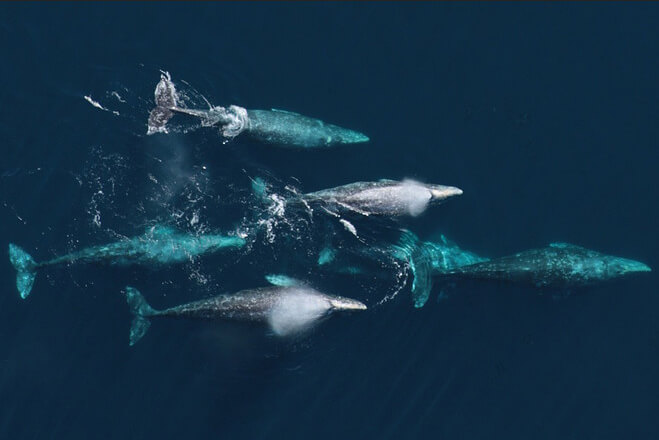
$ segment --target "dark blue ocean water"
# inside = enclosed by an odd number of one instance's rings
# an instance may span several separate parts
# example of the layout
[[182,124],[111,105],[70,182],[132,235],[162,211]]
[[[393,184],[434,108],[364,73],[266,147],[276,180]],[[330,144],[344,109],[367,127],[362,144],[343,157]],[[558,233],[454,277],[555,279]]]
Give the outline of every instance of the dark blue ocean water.
[[[563,240],[659,267],[658,200],[659,130],[659,8],[657,4],[461,4],[454,3],[420,4],[172,4],[3,5],[0,9],[0,244],[19,243],[39,259],[137,234],[156,221],[168,221],[193,232],[201,228],[228,230],[240,222],[248,208],[249,177],[261,175],[311,191],[359,180],[408,177],[462,187],[465,195],[404,224],[425,240],[444,234],[465,248],[492,257]],[[317,279],[331,293],[361,298],[372,306],[368,312],[328,320],[307,336],[284,342],[250,326],[158,321],[136,347],[127,346],[130,317],[121,289],[129,283],[139,287],[154,305],[163,306],[262,284],[265,272],[294,270],[301,246],[275,240],[269,249],[265,241],[238,258],[219,255],[166,270],[85,265],[55,268],[41,272],[28,301],[17,298],[14,271],[6,259],[0,266],[0,439],[302,438],[589,439],[659,438],[659,299],[656,272],[592,288],[558,300],[530,289],[493,284],[461,287],[439,302],[437,290],[423,309],[414,309],[407,288],[379,307],[374,304],[389,292],[383,280]],[[237,140],[224,146],[213,129],[146,137],[146,120],[160,69],[189,84],[214,103],[292,110],[367,133],[371,143],[325,151],[286,150]],[[83,96],[90,96],[110,111],[94,108]]]

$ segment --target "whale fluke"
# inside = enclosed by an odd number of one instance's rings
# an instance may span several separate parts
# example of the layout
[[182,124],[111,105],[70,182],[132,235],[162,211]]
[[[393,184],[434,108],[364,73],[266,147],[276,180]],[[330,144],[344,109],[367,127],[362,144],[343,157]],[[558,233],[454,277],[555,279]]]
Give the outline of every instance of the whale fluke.
[[402,258],[407,261],[413,277],[411,291],[415,307],[420,308],[424,306],[428,299],[432,288],[432,280],[431,275],[432,271],[431,258],[428,254],[426,247],[419,243],[418,237],[410,231],[403,230],[395,249]]
[[136,289],[132,287],[126,287],[126,295],[127,301],[133,315],[133,319],[131,325],[129,337],[129,345],[132,346],[144,336],[151,324],[149,318],[157,313],[146,301],[142,294]]
[[10,243],[9,246],[9,260],[17,271],[16,284],[17,288],[22,299],[26,299],[32,289],[35,279],[38,265],[32,257],[20,247]]

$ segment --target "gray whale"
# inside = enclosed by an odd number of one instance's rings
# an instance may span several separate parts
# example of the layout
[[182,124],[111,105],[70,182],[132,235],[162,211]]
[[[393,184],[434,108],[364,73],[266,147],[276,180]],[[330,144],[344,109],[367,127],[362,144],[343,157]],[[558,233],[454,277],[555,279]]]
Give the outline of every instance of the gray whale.
[[461,278],[504,281],[532,285],[536,287],[576,287],[594,284],[640,272],[648,272],[652,269],[643,263],[625,258],[607,255],[572,244],[562,243],[552,243],[548,247],[524,251],[516,254],[470,265],[457,267],[445,272],[448,276]]
[[129,342],[131,346],[141,339],[148,329],[152,318],[189,318],[193,319],[247,321],[266,323],[277,336],[287,336],[307,329],[320,319],[336,311],[347,311],[364,310],[368,307],[362,303],[349,298],[327,295],[307,286],[297,285],[289,285],[273,286],[243,290],[231,295],[221,295],[160,310],[153,309],[136,288],[126,287],[126,296],[133,315]]
[[428,206],[442,203],[448,199],[463,194],[462,190],[457,187],[422,183],[411,180],[398,181],[386,179],[372,182],[358,182],[310,193],[304,194],[301,198],[308,202],[319,201],[324,202],[331,209],[345,209],[367,215],[379,215],[396,217],[408,215],[417,216],[424,212]]
[[168,72],[164,72],[155,90],[155,107],[149,114],[147,134],[167,132],[166,123],[177,113],[185,114],[201,119],[202,126],[219,127],[224,138],[231,139],[243,133],[261,142],[286,146],[308,148],[329,147],[341,144],[363,143],[369,141],[368,136],[353,130],[347,129],[313,118],[288,111],[275,109],[267,110],[250,110],[234,105],[228,107],[212,106],[208,109],[191,109],[184,107]]
[[102,262],[119,265],[146,264],[168,264],[184,262],[193,257],[216,252],[229,248],[241,248],[246,242],[242,237],[210,234],[204,235],[194,235],[184,234],[169,227],[157,225],[148,229],[145,234],[116,242],[87,248],[48,260],[37,263],[30,255],[17,245],[9,243],[9,258],[17,273],[16,285],[21,297],[25,299],[31,292],[38,268],[75,262],[79,263]]

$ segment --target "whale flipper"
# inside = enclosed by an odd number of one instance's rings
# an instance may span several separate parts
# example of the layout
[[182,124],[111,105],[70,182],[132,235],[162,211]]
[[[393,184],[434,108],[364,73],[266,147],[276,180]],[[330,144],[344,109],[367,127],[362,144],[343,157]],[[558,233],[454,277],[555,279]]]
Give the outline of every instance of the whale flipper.
[[16,284],[17,288],[22,299],[26,299],[30,293],[34,283],[36,275],[36,270],[38,266],[34,259],[20,247],[10,243],[9,246],[9,260],[17,271]]
[[148,317],[155,315],[157,313],[146,301],[142,294],[136,289],[132,287],[126,287],[126,295],[127,301],[133,315],[133,319],[131,325],[129,337],[129,345],[132,346],[144,336],[151,324]]
[[278,274],[269,274],[265,276],[267,281],[271,284],[275,286],[282,287],[300,287],[306,285],[299,280],[293,278],[286,275]]

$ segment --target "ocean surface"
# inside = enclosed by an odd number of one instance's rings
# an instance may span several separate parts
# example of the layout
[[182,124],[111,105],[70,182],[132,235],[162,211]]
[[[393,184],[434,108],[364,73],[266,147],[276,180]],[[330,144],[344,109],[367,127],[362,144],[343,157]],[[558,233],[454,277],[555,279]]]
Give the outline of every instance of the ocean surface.
[[[0,7],[0,245],[19,244],[38,260],[137,235],[156,224],[169,224],[189,233],[234,232],[257,222],[266,232],[241,252],[219,254],[168,267],[74,264],[40,270],[30,297],[21,301],[15,289],[15,273],[7,258],[0,265],[0,439],[419,439],[659,439],[659,207],[659,6],[655,3],[269,3],[5,4]],[[406,268],[384,265],[384,277],[325,275],[314,269],[311,249],[330,234],[350,234],[328,219],[311,221],[302,215],[271,217],[251,194],[251,181],[260,176],[281,193],[314,191],[356,181],[409,178],[461,187],[465,194],[414,218],[399,221],[425,241],[444,236],[481,256],[496,257],[560,241],[642,261],[656,271],[558,295],[496,283],[436,287],[424,308],[413,308]],[[136,346],[127,345],[131,317],[122,291],[128,284],[137,287],[154,306],[162,307],[264,284],[267,273],[284,273],[306,280],[325,292],[360,299],[370,307],[366,312],[331,317],[306,334],[282,340],[258,325],[158,320]],[[216,105],[236,104],[251,109],[283,108],[368,134],[371,142],[313,151],[278,148],[238,138],[224,144],[219,132],[180,118],[169,134],[146,135],[147,121],[160,71],[168,71],[177,85]],[[376,223],[357,226],[358,232],[377,240]]]

